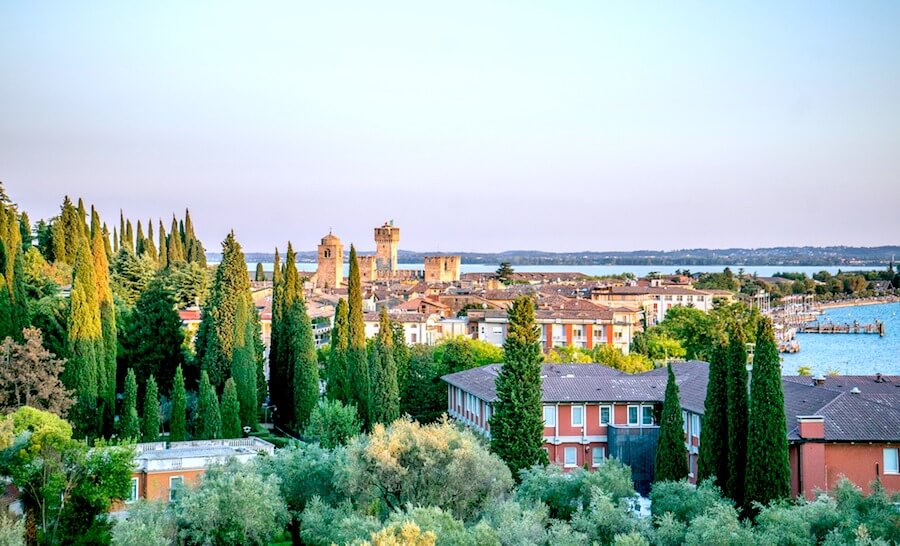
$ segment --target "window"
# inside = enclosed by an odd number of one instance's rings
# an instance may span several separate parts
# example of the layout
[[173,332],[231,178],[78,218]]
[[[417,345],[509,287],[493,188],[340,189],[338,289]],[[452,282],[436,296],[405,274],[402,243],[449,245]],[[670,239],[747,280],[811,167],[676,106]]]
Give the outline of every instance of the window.
[[605,458],[605,447],[593,447],[592,450],[592,466],[595,467],[600,466]]
[[696,414],[692,414],[691,418],[692,436],[699,438],[701,431],[701,417]]
[[900,473],[900,459],[898,459],[898,448],[886,448],[883,450],[884,456],[884,472],[887,474],[896,474]]
[[183,476],[172,476],[169,480],[169,500],[171,501],[175,500],[180,492],[180,490],[183,486]]
[[456,400],[456,404],[457,408],[461,408],[462,404],[462,392],[459,388],[455,388]]
[[599,410],[600,420],[600,425],[607,425],[611,423],[611,410],[612,410],[611,406],[600,406]]
[[132,476],[131,481],[130,493],[128,499],[124,502],[128,503],[132,503],[138,500],[138,487],[139,483],[138,478]]
[[413,344],[417,343],[417,335],[416,333],[412,333],[411,336],[411,343]]
[[555,406],[543,406],[543,413],[544,423],[545,427],[556,427],[556,410]]
[[564,466],[568,468],[575,467],[577,466],[577,448],[573,447],[566,447],[564,450]]
[[503,328],[498,326],[494,327],[492,329],[493,334],[501,335],[503,332]]
[[684,433],[687,434],[688,432],[688,426],[689,422],[688,419],[688,415],[686,411],[682,411],[683,429]]
[[571,408],[571,423],[573,427],[584,427],[584,406],[577,406],[573,405]]
[[654,420],[653,419],[653,406],[641,406],[642,414],[642,425],[653,425]]
[[689,469],[689,477],[693,477],[695,475],[696,465],[696,459],[697,458],[692,455],[688,455]]
[[639,415],[638,417],[639,407],[637,406],[628,406],[628,418],[627,425],[637,425],[639,422]]

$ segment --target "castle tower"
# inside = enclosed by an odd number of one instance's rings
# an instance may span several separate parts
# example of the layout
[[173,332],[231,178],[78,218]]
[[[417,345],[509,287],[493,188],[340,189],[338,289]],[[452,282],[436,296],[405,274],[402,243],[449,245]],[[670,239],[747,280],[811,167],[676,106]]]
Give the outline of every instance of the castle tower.
[[316,278],[316,288],[335,288],[341,285],[343,278],[343,246],[340,238],[330,233],[322,238],[318,248],[318,258]]
[[396,271],[398,267],[398,250],[400,234],[399,228],[393,226],[393,221],[387,222],[382,226],[375,229],[376,255],[376,267],[378,271]]
[[461,256],[427,256],[424,258],[425,274],[425,282],[430,283],[454,282],[460,280],[460,274]]

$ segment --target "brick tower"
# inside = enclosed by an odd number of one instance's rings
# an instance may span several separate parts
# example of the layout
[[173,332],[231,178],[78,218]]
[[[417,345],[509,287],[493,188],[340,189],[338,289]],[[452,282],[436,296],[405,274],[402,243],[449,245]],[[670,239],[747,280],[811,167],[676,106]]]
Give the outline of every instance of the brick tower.
[[333,288],[340,287],[343,279],[343,246],[340,238],[330,233],[322,238],[318,248],[318,258],[316,278],[316,288]]
[[399,228],[393,226],[393,221],[389,222],[385,222],[383,226],[375,228],[376,256],[376,267],[378,271],[396,271],[398,267],[398,250],[400,234]]

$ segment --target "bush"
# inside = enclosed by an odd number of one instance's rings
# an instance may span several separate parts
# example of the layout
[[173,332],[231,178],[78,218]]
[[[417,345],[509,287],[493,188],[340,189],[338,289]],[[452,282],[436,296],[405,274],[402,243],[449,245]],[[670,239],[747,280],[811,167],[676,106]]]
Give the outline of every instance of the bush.
[[616,459],[610,459],[592,472],[577,468],[565,473],[558,465],[536,466],[520,472],[521,482],[515,493],[519,499],[532,502],[539,501],[548,506],[550,518],[568,520],[579,510],[586,508],[591,502],[592,489],[597,488],[608,494],[615,505],[622,499],[631,498],[636,495],[631,478],[631,469]]
[[731,506],[724,504],[719,504],[712,507],[704,514],[693,520],[686,534],[684,544],[688,546],[753,546],[757,543],[749,527],[742,524],[739,520],[736,510]]
[[618,503],[614,503],[611,496],[598,487],[593,487],[591,491],[591,500],[588,508],[577,513],[572,519],[572,527],[588,536],[591,541],[603,544],[610,544],[616,535],[620,534],[639,533],[644,530],[645,524],[643,520],[638,519],[627,500],[621,499]]
[[302,528],[300,535],[304,544],[311,546],[330,546],[334,544],[347,544],[370,537],[372,533],[377,532],[382,526],[379,520],[371,516],[359,515],[348,500],[335,507],[331,507],[317,497],[312,497],[302,514]]
[[355,437],[360,434],[362,428],[355,405],[345,405],[340,401],[321,401],[313,410],[310,416],[309,423],[304,434],[309,441],[317,442],[323,447],[329,449],[346,445]]
[[173,514],[164,503],[157,502],[140,501],[129,507],[128,518],[118,520],[112,529],[112,545],[117,546],[168,546],[175,543],[177,532]]
[[656,519],[667,513],[671,514],[678,521],[687,524],[713,507],[721,504],[730,505],[730,500],[724,498],[719,488],[715,486],[713,479],[707,479],[697,487],[685,481],[673,482],[669,481],[653,483],[650,495],[653,516]]

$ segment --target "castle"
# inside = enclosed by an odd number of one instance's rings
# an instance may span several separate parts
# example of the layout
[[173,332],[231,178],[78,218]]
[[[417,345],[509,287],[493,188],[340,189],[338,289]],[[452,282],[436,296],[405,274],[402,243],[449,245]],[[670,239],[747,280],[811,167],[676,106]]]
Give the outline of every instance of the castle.
[[[428,283],[456,282],[460,279],[461,256],[425,256],[424,261],[424,270],[399,269],[398,253],[401,230],[390,221],[374,229],[374,237],[376,245],[375,255],[357,256],[361,282],[365,284],[380,281],[414,281],[423,279]],[[340,238],[329,232],[318,245],[316,278],[315,285],[317,289],[332,289],[340,287],[343,281],[343,245]]]

